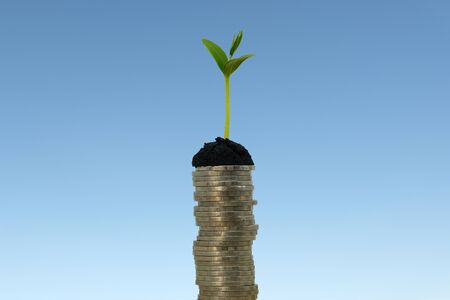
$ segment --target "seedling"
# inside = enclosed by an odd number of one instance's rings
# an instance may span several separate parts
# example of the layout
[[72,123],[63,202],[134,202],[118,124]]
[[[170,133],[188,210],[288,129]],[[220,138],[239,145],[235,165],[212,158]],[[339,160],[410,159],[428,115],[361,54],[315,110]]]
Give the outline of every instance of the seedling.
[[230,112],[230,98],[229,87],[230,77],[232,73],[238,69],[242,62],[251,57],[255,54],[249,54],[236,58],[231,58],[238,47],[242,39],[243,31],[241,30],[238,34],[234,34],[232,41],[231,47],[229,53],[229,59],[220,46],[209,40],[205,38],[201,39],[203,43],[213,57],[224,76],[225,80],[225,90],[226,108],[225,123],[224,138],[228,140],[229,134]]

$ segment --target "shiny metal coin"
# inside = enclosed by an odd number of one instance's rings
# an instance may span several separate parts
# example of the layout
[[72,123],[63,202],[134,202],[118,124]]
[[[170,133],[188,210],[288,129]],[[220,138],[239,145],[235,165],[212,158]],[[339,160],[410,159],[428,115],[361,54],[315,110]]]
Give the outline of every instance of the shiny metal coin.
[[203,246],[195,246],[194,244],[193,249],[193,251],[237,251],[251,251],[253,247],[249,246],[211,246],[207,247]]
[[245,206],[240,206],[228,207],[230,206],[224,207],[203,207],[195,206],[194,209],[194,213],[199,212],[215,212],[234,211],[251,211],[253,210],[253,206],[251,205],[243,205]]
[[254,264],[248,264],[246,265],[227,265],[229,266],[223,265],[196,265],[196,271],[254,271],[255,269]]
[[194,183],[199,182],[221,181],[252,181],[252,177],[249,173],[249,175],[233,176],[228,175],[222,176],[193,176],[192,179]]
[[212,207],[231,206],[236,206],[241,205],[245,206],[252,205],[257,205],[257,200],[247,201],[248,200],[242,201],[244,200],[236,201],[233,199],[232,199],[228,201],[199,201],[197,206],[200,207]]
[[201,261],[210,262],[218,262],[216,263],[225,262],[244,262],[253,261],[253,257],[252,254],[247,252],[246,255],[241,255],[235,256],[237,255],[227,256],[207,256],[195,255],[194,258],[197,262],[203,262]]
[[217,282],[205,281],[197,280],[195,281],[197,285],[208,286],[222,286],[220,287],[237,286],[254,284],[254,280],[242,281],[232,281],[224,283],[225,282]]
[[195,216],[195,219],[198,221],[203,221],[222,222],[226,221],[231,222],[249,220],[254,220],[254,215],[252,214],[248,215],[238,215],[218,216],[209,216],[211,217],[203,216]]
[[216,196],[225,197],[249,196],[252,196],[253,192],[253,190],[226,190],[224,191],[195,191],[194,194],[194,199],[198,196],[203,197],[212,197]]
[[252,284],[248,285],[244,285],[229,287],[206,287],[208,286],[202,287],[202,291],[204,292],[209,291],[231,292],[232,291],[258,291],[258,289],[259,289],[257,284]]
[[196,186],[195,188],[196,192],[222,192],[220,193],[227,192],[242,192],[246,191],[246,192],[255,190],[253,185],[244,185],[240,184],[242,185],[219,186]]
[[253,230],[245,231],[204,231],[200,230],[198,233],[199,236],[208,237],[208,236],[215,237],[223,237],[240,236],[238,237],[245,236],[255,236],[257,235],[257,231]]
[[221,246],[219,247],[227,246],[231,246],[235,247],[240,246],[252,246],[253,242],[251,241],[195,241],[193,242],[194,246],[199,246],[208,247],[215,246],[213,247]]
[[252,171],[193,171],[192,174],[192,178],[196,179],[199,178],[220,177],[242,176],[252,176]]
[[232,226],[228,227],[220,226],[201,226],[200,229],[202,231],[223,231],[227,232],[232,231],[255,231],[259,229],[259,225],[255,224],[256,225],[252,225]]
[[252,249],[245,251],[202,251],[194,250],[193,253],[196,256],[210,256],[214,257],[221,256],[219,257],[226,256],[245,256],[252,255]]
[[212,226],[219,227],[227,227],[225,228],[233,227],[246,226],[257,225],[255,222],[255,220],[246,220],[248,221],[244,221],[220,222],[216,222],[206,221],[204,222],[200,221],[196,221],[196,225],[200,227],[200,228],[207,227],[214,227]]
[[197,236],[197,240],[200,241],[251,241],[256,240],[256,236],[225,236],[221,237],[201,236]]
[[223,180],[217,181],[209,180],[211,181],[194,181],[193,183],[194,187],[220,187],[239,186],[253,186],[253,185],[252,181],[232,180],[227,181]]
[[201,276],[255,276],[255,271],[253,270],[251,271],[196,271],[196,275]]
[[194,216],[201,217],[218,217],[237,216],[252,216],[254,212],[250,211],[217,211],[215,212],[194,212]]

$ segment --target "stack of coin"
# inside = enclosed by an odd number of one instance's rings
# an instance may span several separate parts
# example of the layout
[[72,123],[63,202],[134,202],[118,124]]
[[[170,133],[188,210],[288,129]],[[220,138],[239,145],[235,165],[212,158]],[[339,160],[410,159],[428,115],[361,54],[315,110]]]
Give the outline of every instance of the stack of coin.
[[258,227],[253,216],[253,205],[257,204],[253,197],[253,186],[250,172],[255,169],[253,165],[224,165],[218,166],[197,167],[193,173],[193,183],[195,188],[194,199],[199,203],[194,208],[194,214],[199,231],[196,242],[194,240],[193,251],[196,268],[196,283],[199,287],[198,300],[235,299],[256,300],[258,293],[258,287],[255,283],[255,271],[252,253],[252,244],[256,237]]

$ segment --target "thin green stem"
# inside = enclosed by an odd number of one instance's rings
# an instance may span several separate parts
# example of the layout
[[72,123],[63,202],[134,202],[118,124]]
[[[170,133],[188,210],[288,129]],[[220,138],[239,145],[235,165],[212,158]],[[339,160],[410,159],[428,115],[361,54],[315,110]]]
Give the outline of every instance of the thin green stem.
[[224,139],[228,139],[229,135],[230,115],[230,98],[229,85],[229,81],[230,77],[229,76],[225,76],[225,90],[226,106],[225,125]]

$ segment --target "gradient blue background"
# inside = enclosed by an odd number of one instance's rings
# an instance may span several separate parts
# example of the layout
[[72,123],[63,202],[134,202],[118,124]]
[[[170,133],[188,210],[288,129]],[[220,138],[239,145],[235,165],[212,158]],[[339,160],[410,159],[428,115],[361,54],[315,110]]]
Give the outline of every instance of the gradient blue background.
[[256,163],[254,196],[259,202],[254,211],[260,230],[253,248],[261,300],[450,300],[450,2],[442,0],[422,1],[101,1],[0,1],[0,300],[173,300],[196,299],[197,291],[192,246],[197,231],[193,214],[192,157],[204,144],[223,134],[224,114],[224,84],[222,75],[200,40],[205,36],[228,50],[233,33],[244,28],[244,39],[236,54],[256,53],[231,77],[231,139],[245,145]]

